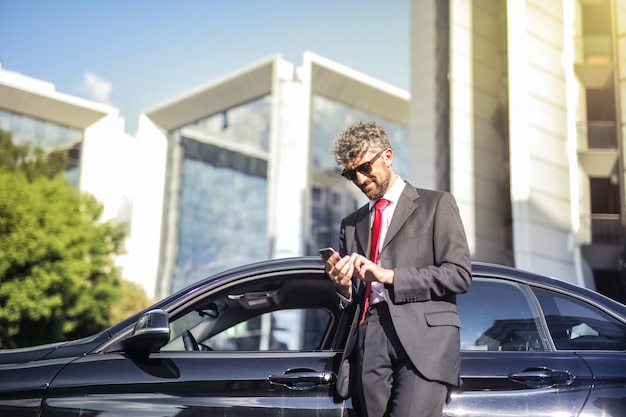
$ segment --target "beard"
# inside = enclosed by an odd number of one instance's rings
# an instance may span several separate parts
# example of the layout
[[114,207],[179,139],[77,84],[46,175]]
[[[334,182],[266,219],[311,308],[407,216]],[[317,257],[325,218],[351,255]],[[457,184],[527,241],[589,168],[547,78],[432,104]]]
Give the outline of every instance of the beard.
[[[367,183],[362,187],[360,187],[361,191],[366,195],[368,199],[372,200],[376,200],[384,196],[388,189],[391,179],[391,171],[385,171],[385,175],[380,178],[380,180],[376,177],[372,177],[371,181]],[[368,188],[372,183],[373,187]]]

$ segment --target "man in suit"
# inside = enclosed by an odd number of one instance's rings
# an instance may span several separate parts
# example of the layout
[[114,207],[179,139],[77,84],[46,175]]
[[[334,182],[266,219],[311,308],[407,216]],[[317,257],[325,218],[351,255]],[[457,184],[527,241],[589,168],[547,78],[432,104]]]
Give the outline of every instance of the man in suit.
[[460,384],[460,324],[456,307],[456,295],[467,291],[471,283],[471,264],[468,244],[455,199],[450,193],[414,188],[393,172],[393,150],[384,129],[376,122],[358,122],[345,129],[336,139],[333,150],[337,162],[345,167],[341,174],[361,189],[371,202],[345,217],[341,224],[339,250],[326,260],[326,272],[335,283],[342,307],[355,312],[337,382],[337,391],[340,397],[354,396],[353,404],[367,417],[441,416],[450,388]]

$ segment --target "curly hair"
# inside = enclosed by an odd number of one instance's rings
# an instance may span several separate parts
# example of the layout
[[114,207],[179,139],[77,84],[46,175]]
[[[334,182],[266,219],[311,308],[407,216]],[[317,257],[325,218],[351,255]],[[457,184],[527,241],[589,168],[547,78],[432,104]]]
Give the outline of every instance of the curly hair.
[[358,121],[348,127],[337,136],[333,148],[333,152],[336,162],[344,166],[363,155],[370,149],[377,152],[392,147],[388,137],[382,126],[373,121],[366,122],[364,121]]

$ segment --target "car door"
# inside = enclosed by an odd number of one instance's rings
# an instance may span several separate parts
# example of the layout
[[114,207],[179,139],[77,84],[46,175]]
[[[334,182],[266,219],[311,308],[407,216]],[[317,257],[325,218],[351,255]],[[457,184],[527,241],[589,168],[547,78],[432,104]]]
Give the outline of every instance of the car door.
[[[244,283],[237,282],[214,291],[200,291],[188,300],[168,308],[170,319],[170,340],[160,351],[149,354],[107,351],[79,359],[68,366],[53,380],[44,403],[41,417],[102,415],[113,416],[260,416],[342,416],[350,414],[344,402],[333,399],[336,371],[342,352],[333,348],[341,314],[332,297],[332,282],[318,273],[275,277],[257,277]],[[198,350],[188,350],[183,336],[191,334]]]
[[475,416],[505,415],[510,416],[576,416],[584,405],[591,388],[592,376],[589,368],[582,359],[573,352],[555,350],[545,326],[534,296],[526,285],[510,281],[484,277],[475,277],[469,292],[458,297],[457,302],[462,325],[461,336],[461,368],[462,386],[452,394],[450,403],[446,406],[444,416],[470,415]]
[[[541,304],[549,330],[557,350],[574,352],[587,364],[593,375],[593,388],[581,415],[614,417],[626,416],[626,324],[622,317],[610,314],[608,310],[602,310],[600,303],[537,287],[534,292]],[[624,310],[623,306],[618,307]]]
[[308,352],[296,353],[274,352],[240,353],[186,352],[155,353],[148,358],[132,358],[119,354],[105,354],[101,357],[89,356],[78,360],[64,370],[54,381],[44,402],[42,416],[94,416],[98,415],[117,416],[211,416],[342,416],[343,404],[332,400],[333,372],[337,359],[332,352]]

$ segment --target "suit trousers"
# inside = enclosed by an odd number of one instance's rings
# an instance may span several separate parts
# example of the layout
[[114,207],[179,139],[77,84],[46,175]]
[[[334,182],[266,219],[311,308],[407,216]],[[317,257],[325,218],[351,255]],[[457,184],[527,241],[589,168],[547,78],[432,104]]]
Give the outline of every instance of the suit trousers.
[[[418,371],[408,357],[398,338],[386,303],[382,302],[371,306],[366,314],[364,322],[359,326],[357,353],[357,383],[361,411],[364,417],[440,417],[448,394],[448,386],[442,383],[425,379]],[[431,348],[438,349],[437,345]]]

